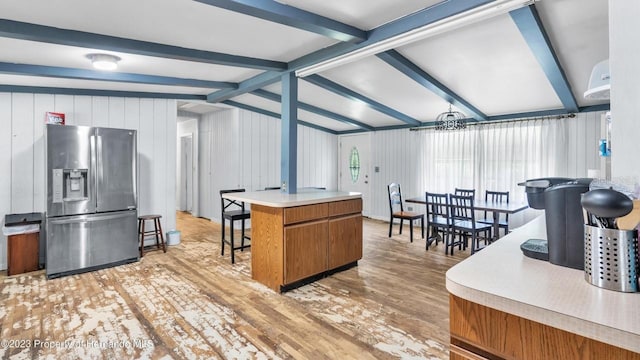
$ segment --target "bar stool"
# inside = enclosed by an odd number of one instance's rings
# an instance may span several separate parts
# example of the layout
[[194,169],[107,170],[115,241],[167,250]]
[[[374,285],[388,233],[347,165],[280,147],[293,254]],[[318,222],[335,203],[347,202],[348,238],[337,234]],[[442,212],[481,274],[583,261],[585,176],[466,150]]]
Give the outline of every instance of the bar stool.
[[[235,264],[235,250],[239,250],[244,251],[245,247],[250,249],[251,245],[245,245],[245,239],[250,240],[252,239],[250,237],[245,235],[245,221],[250,219],[250,211],[245,209],[245,202],[222,198],[223,194],[231,193],[244,192],[246,189],[233,189],[231,190],[220,190],[221,200],[221,218],[222,226],[221,249],[221,255],[224,256],[225,243],[231,247],[231,263]],[[234,225],[235,221],[241,221],[241,227],[242,231],[241,236],[241,246],[235,246],[234,237]],[[231,235],[229,240],[226,239],[225,234],[226,220],[230,220],[230,229]],[[239,208],[232,211],[232,207]]]
[[[155,236],[157,249],[160,249],[160,244],[162,244],[162,249],[166,254],[166,246],[162,230],[160,219],[162,215],[142,215],[138,217],[138,232],[140,240],[140,257],[142,258],[144,255],[144,237],[151,235]],[[153,220],[154,230],[145,231],[145,222],[149,220]]]

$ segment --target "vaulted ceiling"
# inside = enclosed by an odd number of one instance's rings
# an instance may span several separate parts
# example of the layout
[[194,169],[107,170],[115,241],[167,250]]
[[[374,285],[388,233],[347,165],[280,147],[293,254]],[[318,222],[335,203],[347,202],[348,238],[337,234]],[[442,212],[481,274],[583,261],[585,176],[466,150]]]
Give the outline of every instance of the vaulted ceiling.
[[[5,0],[0,5],[0,91],[173,98],[180,100],[180,110],[200,113],[234,106],[280,117],[283,74],[298,74],[298,118],[302,124],[336,134],[432,124],[438,115],[447,110],[450,103],[473,122],[574,112],[608,108],[608,100],[588,100],[583,97],[593,65],[608,57],[608,2],[603,0],[445,0],[347,0],[306,1],[302,0],[162,0],[105,0]],[[94,71],[86,54],[107,53],[121,58],[116,72]],[[309,67],[356,53],[360,55],[314,70]]]

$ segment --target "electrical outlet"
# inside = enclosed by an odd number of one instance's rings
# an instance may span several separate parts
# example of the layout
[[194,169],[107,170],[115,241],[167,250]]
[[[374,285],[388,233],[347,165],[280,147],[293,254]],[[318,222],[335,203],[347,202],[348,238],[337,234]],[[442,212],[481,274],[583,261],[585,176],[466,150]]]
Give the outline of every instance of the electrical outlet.
[[410,206],[408,207],[407,208],[408,211],[413,211],[413,207]]

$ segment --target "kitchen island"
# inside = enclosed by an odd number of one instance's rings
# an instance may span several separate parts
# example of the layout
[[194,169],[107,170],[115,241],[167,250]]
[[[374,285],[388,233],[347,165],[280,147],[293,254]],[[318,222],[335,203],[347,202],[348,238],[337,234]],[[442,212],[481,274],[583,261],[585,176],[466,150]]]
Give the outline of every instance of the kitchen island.
[[450,295],[451,359],[502,358],[521,359],[525,358],[590,359],[640,359],[640,293],[624,293],[598,288],[585,281],[583,271],[559,266],[523,256],[519,245],[530,238],[546,238],[544,215],[541,216],[453,267],[446,273],[446,285]]
[[362,201],[360,193],[338,192],[304,189],[296,194],[287,194],[278,190],[232,193],[224,194],[225,198],[251,203],[251,271],[253,279],[278,292],[284,291],[356,265],[362,254]]

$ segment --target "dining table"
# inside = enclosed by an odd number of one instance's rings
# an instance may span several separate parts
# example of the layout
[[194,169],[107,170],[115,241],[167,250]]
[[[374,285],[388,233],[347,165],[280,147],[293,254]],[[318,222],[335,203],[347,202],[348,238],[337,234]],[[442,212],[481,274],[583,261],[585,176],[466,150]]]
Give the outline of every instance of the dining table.
[[[474,199],[474,209],[478,211],[488,211],[492,213],[493,217],[493,229],[494,239],[498,239],[500,214],[514,214],[528,208],[528,204],[518,203],[513,203],[494,201],[486,201],[482,199]],[[426,197],[422,196],[423,197],[416,197],[405,199],[405,202],[426,205]]]

